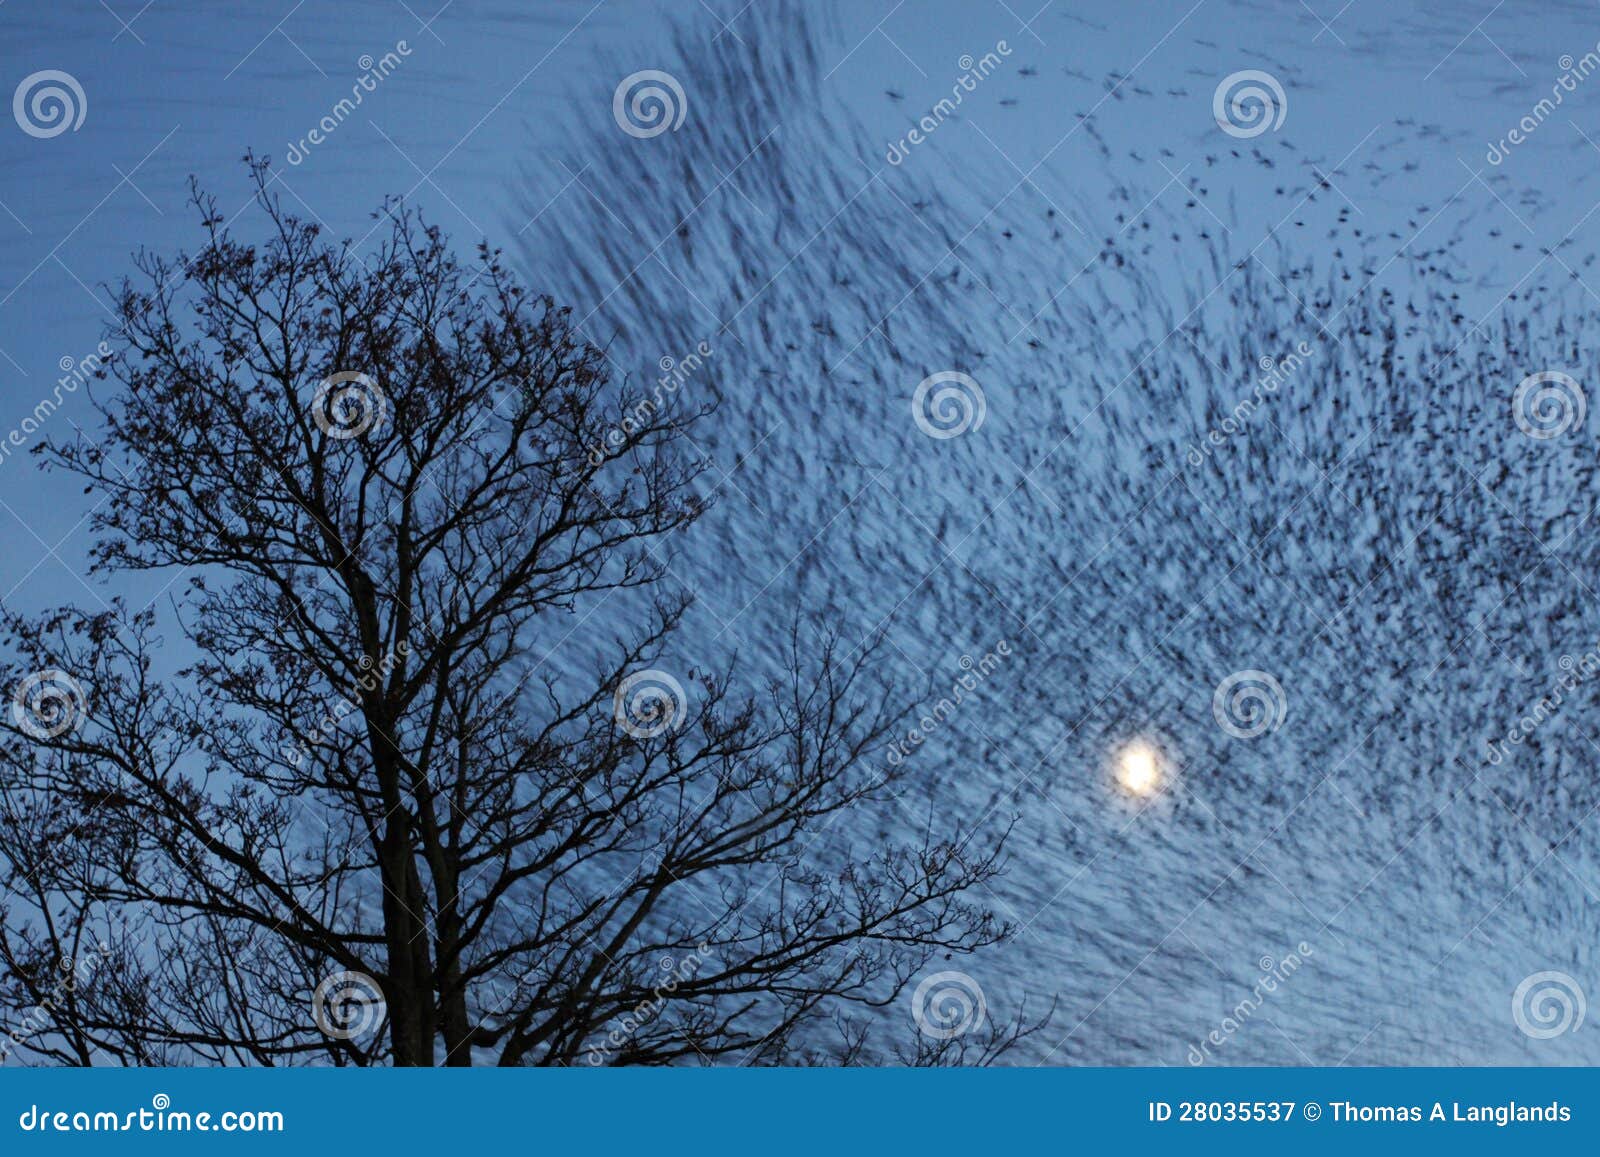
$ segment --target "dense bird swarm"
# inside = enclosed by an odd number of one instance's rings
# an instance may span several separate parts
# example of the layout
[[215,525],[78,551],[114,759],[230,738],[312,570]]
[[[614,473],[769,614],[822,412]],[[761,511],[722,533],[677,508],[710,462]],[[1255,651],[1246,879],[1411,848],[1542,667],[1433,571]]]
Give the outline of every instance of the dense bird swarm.
[[[1053,1023],[1013,1054],[1020,1062],[1181,1064],[1290,952],[1304,963],[1209,1053],[1215,1063],[1595,1063],[1592,1033],[1534,1040],[1516,1027],[1510,994],[1526,975],[1551,968],[1593,981],[1597,684],[1562,678],[1598,645],[1593,416],[1550,438],[1519,426],[1515,391],[1529,373],[1588,369],[1592,307],[1564,259],[1514,287],[1495,311],[1465,305],[1467,220],[1411,204],[1384,221],[1351,212],[1283,133],[1211,147],[1261,171],[1267,209],[1237,210],[1194,169],[1158,198],[1160,170],[1102,140],[1095,119],[1061,123],[1094,142],[1102,167],[1046,194],[1011,167],[892,166],[823,77],[836,53],[789,11],[752,20],[711,54],[679,46],[692,113],[680,131],[634,141],[600,125],[577,141],[586,195],[560,198],[526,235],[529,270],[560,288],[619,373],[647,382],[704,341],[714,353],[675,391],[719,408],[694,434],[715,506],[672,562],[673,579],[698,598],[689,665],[735,651],[759,667],[796,602],[857,638],[888,633],[881,661],[920,680],[927,712],[1000,643],[1010,650],[915,749],[914,791],[833,834],[856,847],[951,817],[1016,826],[1009,871],[987,891],[1015,936],[963,963],[1000,1015],[1059,996]],[[984,421],[956,438],[929,438],[912,418],[912,393],[928,374],[968,373],[983,392]],[[1239,671],[1268,672],[1283,690],[1267,732],[1245,740],[1219,727],[1212,696]],[[1117,791],[1109,763],[1118,745],[1140,736],[1160,747],[1167,778],[1147,800]],[[1374,190],[1405,163],[1382,145],[1379,163],[1332,179]],[[1529,737],[1495,760],[1488,746],[1547,701]],[[1431,127],[1398,121],[1384,138],[1425,140]],[[946,123],[922,150],[968,130]],[[1101,91],[1139,99],[1112,76]]]

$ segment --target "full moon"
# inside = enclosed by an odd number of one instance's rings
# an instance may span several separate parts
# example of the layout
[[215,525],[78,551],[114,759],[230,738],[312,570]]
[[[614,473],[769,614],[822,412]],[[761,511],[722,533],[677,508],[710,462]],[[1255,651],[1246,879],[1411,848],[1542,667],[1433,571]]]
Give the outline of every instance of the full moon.
[[1161,761],[1158,751],[1150,744],[1143,741],[1134,741],[1125,746],[1118,754],[1116,761],[1116,773],[1118,781],[1123,788],[1133,794],[1143,796],[1153,794],[1161,784]]

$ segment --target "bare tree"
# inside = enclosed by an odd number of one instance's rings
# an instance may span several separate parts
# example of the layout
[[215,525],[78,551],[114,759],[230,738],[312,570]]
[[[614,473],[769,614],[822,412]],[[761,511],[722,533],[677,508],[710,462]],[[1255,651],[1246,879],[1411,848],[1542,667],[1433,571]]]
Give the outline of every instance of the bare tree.
[[[851,848],[840,814],[889,798],[897,774],[878,757],[900,712],[863,649],[798,628],[781,646],[784,677],[740,693],[737,670],[675,670],[667,653],[689,601],[664,592],[668,542],[697,519],[699,465],[679,451],[681,431],[705,413],[616,382],[554,302],[523,290],[487,246],[469,263],[399,203],[375,215],[386,239],[364,260],[282,209],[263,163],[250,163],[270,232],[258,246],[233,238],[212,201],[196,191],[206,242],[191,259],[142,255],[118,296],[117,350],[98,399],[103,436],[47,445],[44,459],[94,493],[95,570],[163,573],[174,592],[171,619],[123,605],[6,618],[16,695],[0,755],[1,1006],[42,1019],[17,1055],[64,1063],[566,1064],[793,1058],[808,1048],[807,1025],[895,999],[928,958],[992,943],[1005,929],[966,895],[998,871],[1001,840],[954,829],[908,847]],[[633,623],[622,639],[600,634],[599,621]]]

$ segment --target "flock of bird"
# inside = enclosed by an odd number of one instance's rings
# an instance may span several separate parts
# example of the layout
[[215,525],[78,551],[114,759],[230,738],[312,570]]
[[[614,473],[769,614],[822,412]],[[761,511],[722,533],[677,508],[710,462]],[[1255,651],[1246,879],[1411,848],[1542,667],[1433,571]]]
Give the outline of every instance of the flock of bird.
[[[1595,1062],[1581,1038],[1534,1042],[1515,1028],[1506,1001],[1524,975],[1589,963],[1600,846],[1584,821],[1600,800],[1593,769],[1596,696],[1583,687],[1502,766],[1484,753],[1599,637],[1591,432],[1577,413],[1555,436],[1527,434],[1515,408],[1518,382],[1539,370],[1582,372],[1591,334],[1593,256],[1570,199],[1483,167],[1471,131],[1414,112],[1329,125],[1314,113],[1339,108],[1338,71],[1385,64],[1330,54],[1318,71],[1231,50],[1219,36],[1172,48],[1192,82],[1157,83],[1155,66],[1090,81],[1070,49],[1037,50],[960,114],[981,132],[945,125],[898,168],[883,168],[874,129],[920,116],[907,86],[887,89],[889,116],[861,112],[824,76],[833,44],[800,9],[748,15],[737,46],[685,60],[698,118],[645,149],[600,149],[580,135],[588,196],[559,202],[527,243],[528,268],[554,281],[622,377],[646,376],[658,357],[706,340],[716,351],[696,396],[719,407],[692,435],[718,505],[673,561],[673,578],[700,599],[693,662],[734,651],[756,668],[797,609],[862,638],[886,635],[887,670],[923,706],[946,696],[969,659],[1009,642],[1009,658],[918,751],[915,787],[892,810],[835,837],[862,847],[933,824],[1014,825],[1012,870],[991,897],[1016,936],[966,967],[1001,1009],[1059,1001],[1055,1018],[1015,1059],[1048,1063],[1185,1063],[1188,1048],[1248,992],[1260,960],[1308,944],[1316,961],[1223,1056],[1232,1063]],[[1243,140],[1211,122],[1211,85],[1243,62],[1274,72],[1293,102],[1284,128]],[[948,370],[975,382],[958,434],[930,437],[912,410],[919,380]],[[1218,686],[1250,673],[1272,676],[1263,731],[1243,739],[1220,724]],[[1109,761],[1130,740],[1158,748],[1169,769],[1162,790],[1137,801],[1118,791]],[[1089,90],[1070,125],[1026,98],[1048,66]],[[606,206],[627,206],[628,234],[607,223]]]

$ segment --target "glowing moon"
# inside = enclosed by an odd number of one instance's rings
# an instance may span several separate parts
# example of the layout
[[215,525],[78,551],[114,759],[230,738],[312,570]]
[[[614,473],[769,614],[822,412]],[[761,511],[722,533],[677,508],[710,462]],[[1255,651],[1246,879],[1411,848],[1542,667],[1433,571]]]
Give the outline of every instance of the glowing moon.
[[1145,796],[1152,794],[1159,788],[1162,779],[1161,760],[1158,751],[1149,743],[1142,741],[1134,741],[1123,747],[1116,757],[1116,778],[1123,788],[1134,795]]

